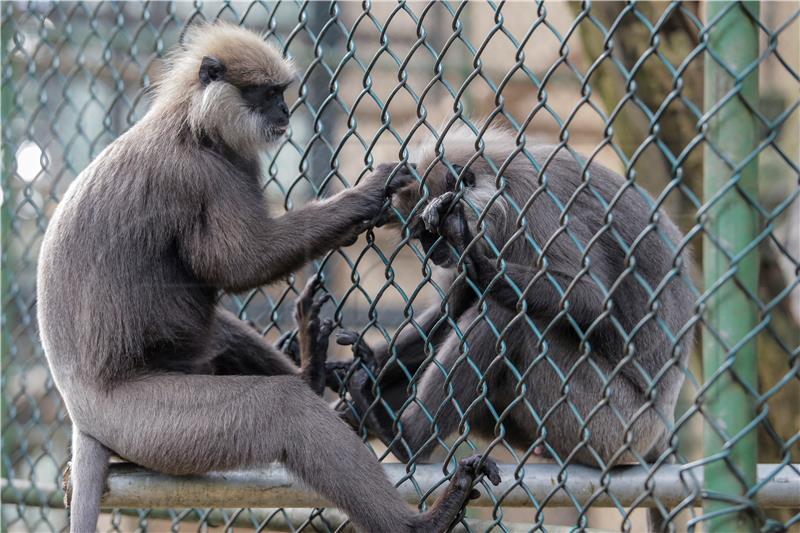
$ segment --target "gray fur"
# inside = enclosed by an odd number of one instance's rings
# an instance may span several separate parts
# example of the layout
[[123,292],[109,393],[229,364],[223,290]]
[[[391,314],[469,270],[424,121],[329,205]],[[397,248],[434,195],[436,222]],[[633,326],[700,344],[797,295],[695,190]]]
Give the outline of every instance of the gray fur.
[[[504,169],[505,193],[489,210],[484,230],[502,252],[507,274],[499,275],[496,258],[478,235],[478,214],[461,202],[441,218],[428,209],[447,194],[445,165],[435,157],[432,143],[412,152],[412,161],[424,176],[429,196],[421,196],[417,187],[407,187],[394,197],[395,208],[411,219],[408,225],[417,237],[424,230],[420,214],[439,227],[442,238],[427,252],[442,265],[452,263],[434,249],[443,245],[456,261],[461,253],[468,274],[486,294],[484,312],[477,294],[450,268],[450,280],[440,284],[450,292],[449,299],[413,319],[435,348],[435,364],[428,358],[424,339],[411,324],[398,334],[394,345],[375,347],[374,360],[382,399],[376,403],[371,381],[356,373],[349,389],[359,416],[366,413],[368,426],[403,460],[424,458],[445,438],[458,429],[461,418],[455,404],[465,411],[472,433],[494,440],[503,428],[505,441],[530,454],[538,446],[555,451],[564,460],[597,466],[633,461],[638,456],[652,461],[665,450],[686,363],[693,344],[690,256],[685,249],[673,256],[682,244],[682,235],[662,210],[650,219],[651,207],[641,191],[628,185],[623,178],[596,163],[589,165],[590,188],[583,187],[581,165],[564,149],[543,146],[527,148],[540,165],[546,164],[546,185],[526,156],[517,152],[514,136],[500,129],[489,129],[484,137],[485,155]],[[461,193],[481,210],[496,191],[496,175],[484,158],[476,155],[474,135],[458,128],[443,138],[446,160],[474,172],[475,185]],[[652,312],[647,293],[627,267],[626,254],[610,231],[602,231],[606,220],[632,250],[637,272],[657,294],[658,305]],[[509,200],[521,207],[529,205],[524,218],[526,233],[545,250],[539,255],[525,240]],[[541,339],[532,332],[509,280],[525,291],[527,315],[545,335]],[[561,298],[545,273],[549,273],[566,293],[565,299],[578,329],[563,315]],[[625,356],[625,337],[631,335],[632,360],[618,367]],[[410,396],[409,381],[398,360],[415,376],[416,392]],[[462,214],[466,231],[453,232],[452,218]],[[383,400],[401,415],[397,426],[382,405]],[[549,194],[570,207],[566,219]],[[658,320],[679,340],[675,350]],[[564,224],[587,252],[583,253],[563,230]],[[581,344],[578,331],[586,332],[592,350]],[[592,189],[611,205],[608,216]],[[502,418],[500,423],[487,407],[488,401]],[[512,364],[523,377],[519,381],[507,365]],[[486,401],[475,402],[486,385]],[[464,336],[463,342],[452,328],[455,323]],[[501,343],[488,321],[503,335]],[[545,351],[558,370],[540,355]],[[604,311],[607,301],[614,301],[609,313]],[[651,392],[648,382],[659,377]],[[464,359],[467,352],[477,370]],[[582,266],[588,262],[591,277]]]
[[[386,199],[387,167],[327,201],[316,202],[278,218],[269,217],[260,186],[257,152],[279,136],[281,129],[244,103],[235,84],[285,83],[292,68],[256,34],[223,23],[193,29],[186,46],[175,54],[147,115],[100,154],[72,184],[52,218],[41,251],[38,276],[38,318],[47,359],[74,425],[73,468],[73,531],[94,530],[108,452],[161,472],[184,475],[281,461],[307,485],[343,509],[361,531],[445,531],[469,496],[473,479],[487,469],[465,462],[454,476],[446,493],[428,513],[416,515],[404,504],[371,453],[307,385],[307,379],[320,380],[303,366],[320,363],[305,347],[301,354],[301,370],[248,326],[215,304],[218,291],[248,289],[278,280],[310,260],[347,241],[379,215]],[[225,79],[197,77],[204,56],[224,65]]]
[[70,509],[70,527],[72,531],[81,532],[86,532],[95,530],[99,509],[100,499],[105,488],[105,480],[110,451],[97,440],[80,430],[74,429],[72,436],[72,459],[65,478],[65,502]]

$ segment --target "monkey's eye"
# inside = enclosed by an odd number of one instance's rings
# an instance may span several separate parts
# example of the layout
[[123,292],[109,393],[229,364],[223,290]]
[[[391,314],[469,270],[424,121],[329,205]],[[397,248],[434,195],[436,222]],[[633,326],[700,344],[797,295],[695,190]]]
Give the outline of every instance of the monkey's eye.
[[454,191],[457,183],[458,176],[463,173],[462,183],[467,187],[471,187],[475,185],[475,174],[471,169],[467,168],[465,172],[464,167],[458,165],[452,165],[454,173],[448,172],[446,176],[446,182],[447,190]]

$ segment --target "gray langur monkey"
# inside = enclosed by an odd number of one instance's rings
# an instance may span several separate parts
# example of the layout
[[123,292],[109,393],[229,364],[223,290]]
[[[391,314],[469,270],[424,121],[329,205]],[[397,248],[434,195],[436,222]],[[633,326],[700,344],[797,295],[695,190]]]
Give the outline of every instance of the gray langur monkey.
[[[352,423],[363,423],[403,461],[423,459],[462,424],[461,411],[473,433],[491,440],[500,437],[530,455],[555,452],[561,460],[595,466],[658,458],[666,449],[687,359],[693,345],[691,259],[680,231],[642,190],[595,162],[585,168],[565,149],[541,146],[526,149],[545,170],[543,177],[518,146],[514,134],[501,128],[488,128],[482,135],[483,154],[479,156],[474,133],[465,127],[454,127],[441,138],[447,168],[433,141],[411,151],[410,161],[426,185],[426,196],[418,184],[408,185],[394,195],[392,202],[406,220],[410,237],[419,239],[428,260],[447,269],[442,287],[448,298],[412,318],[388,345],[370,348],[355,331],[340,332],[338,343],[354,345],[354,353],[369,367],[377,382],[360,365],[344,376],[352,402],[344,416]],[[501,169],[502,183],[486,159]],[[501,254],[493,253],[484,237],[492,241]]]
[[[247,325],[216,304],[218,291],[240,291],[273,282],[329,250],[350,241],[382,212],[388,196],[407,182],[386,166],[339,195],[271,219],[260,187],[259,152],[285,132],[290,115],[282,93],[294,75],[291,66],[257,34],[226,24],[195,26],[187,35],[187,43],[172,56],[148,114],[101,153],[70,186],[49,224],[41,251],[38,275],[38,318],[45,355],[73,422],[71,531],[95,530],[109,453],[163,473],[187,474],[283,462],[302,482],[345,511],[359,530],[378,533],[389,531],[445,531],[474,492],[472,485],[480,475],[499,483],[497,467],[491,460],[476,456],[462,460],[445,491],[429,511],[420,515],[406,506],[372,454],[318,395],[324,385],[324,356],[314,335],[302,337],[300,369]],[[304,332],[323,327],[311,318],[322,304],[313,281],[299,297],[297,323]]]

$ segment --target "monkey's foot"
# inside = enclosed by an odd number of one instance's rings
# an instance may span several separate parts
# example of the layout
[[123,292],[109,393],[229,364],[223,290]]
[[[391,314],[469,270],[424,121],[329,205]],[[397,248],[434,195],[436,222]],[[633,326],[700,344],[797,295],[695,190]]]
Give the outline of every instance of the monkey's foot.
[[325,388],[326,376],[326,361],[330,335],[334,327],[333,319],[327,318],[320,320],[319,315],[322,307],[331,296],[327,293],[315,294],[317,290],[321,288],[321,281],[319,273],[310,279],[296,300],[295,317],[298,331],[297,340],[299,347],[301,373],[315,393],[321,395]]

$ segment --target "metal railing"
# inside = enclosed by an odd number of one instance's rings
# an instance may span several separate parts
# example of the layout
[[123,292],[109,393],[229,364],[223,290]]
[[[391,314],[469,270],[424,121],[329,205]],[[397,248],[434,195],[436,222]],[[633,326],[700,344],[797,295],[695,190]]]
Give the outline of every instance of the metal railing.
[[[277,212],[350,185],[378,162],[405,160],[422,132],[445,136],[453,124],[503,124],[515,132],[520,154],[540,142],[599,160],[651,194],[653,212],[664,207],[685,233],[679,249],[693,249],[701,275],[694,280],[695,310],[687,322],[703,339],[689,360],[667,451],[654,464],[590,468],[556,454],[543,461],[506,443],[502,429],[487,443],[471,435],[467,407],[457,435],[441,435],[437,464],[397,464],[367,437],[406,499],[422,506],[431,501],[454,457],[473,449],[490,453],[503,464],[503,484],[483,490],[458,527],[471,531],[587,529],[642,530],[645,507],[656,507],[676,530],[777,531],[800,526],[800,151],[800,5],[794,3],[723,2],[483,3],[374,3],[368,2],[145,2],[4,2],[2,6],[2,522],[9,531],[63,530],[68,522],[61,500],[61,473],[68,458],[70,423],[46,366],[35,323],[35,273],[39,246],[50,216],[70,182],[103,148],[144,114],[159,60],[192,20],[220,18],[261,30],[301,67],[297,82],[291,89],[292,128],[287,139],[264,156],[264,190]],[[347,522],[341,514],[296,486],[282,469],[174,479],[127,465],[113,465],[104,504],[114,509],[101,520],[101,530],[155,530],[224,526],[244,529],[333,531]],[[447,301],[450,287],[437,284],[425,256],[413,241],[376,229],[351,247],[331,253],[285,283],[223,298],[221,302],[273,340],[292,326],[292,301],[306,274],[324,269],[337,325],[358,330],[369,339],[391,341],[398,328],[412,327],[421,301]],[[504,197],[500,160],[496,198]],[[346,386],[332,402],[348,402]],[[519,222],[535,216],[518,210]],[[628,352],[620,364],[636,363]],[[591,365],[591,351],[580,360]],[[501,428],[504,414],[494,413]]]

